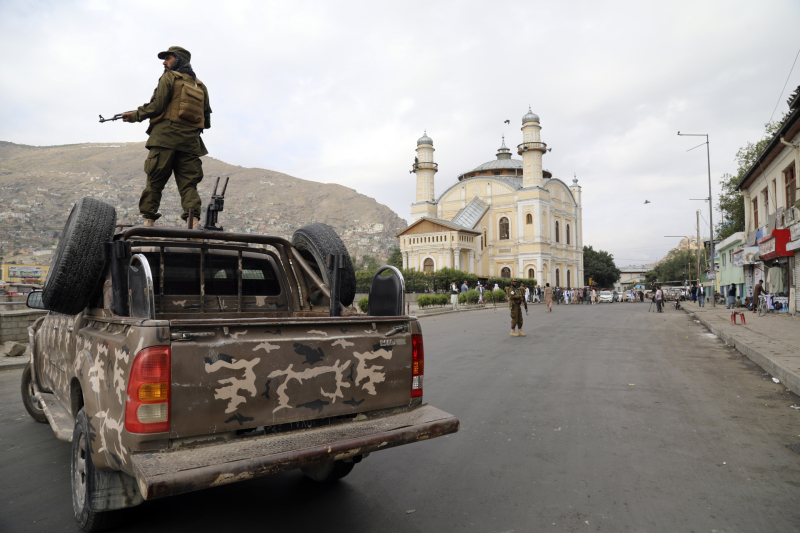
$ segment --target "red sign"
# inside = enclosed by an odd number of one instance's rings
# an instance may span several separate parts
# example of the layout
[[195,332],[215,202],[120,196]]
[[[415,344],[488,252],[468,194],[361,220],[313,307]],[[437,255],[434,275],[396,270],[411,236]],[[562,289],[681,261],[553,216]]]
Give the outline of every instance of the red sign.
[[770,260],[775,259],[781,256],[792,256],[794,251],[786,252],[786,245],[791,239],[791,232],[787,229],[775,229],[770,236],[764,237],[758,241],[760,255],[762,260]]

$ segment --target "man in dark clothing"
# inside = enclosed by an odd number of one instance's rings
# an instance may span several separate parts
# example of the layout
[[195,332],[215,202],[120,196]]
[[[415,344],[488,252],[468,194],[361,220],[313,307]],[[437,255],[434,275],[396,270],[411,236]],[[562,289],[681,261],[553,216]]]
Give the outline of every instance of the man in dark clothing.
[[756,313],[759,302],[759,297],[765,292],[763,286],[763,280],[760,280],[754,289],[752,301],[753,305],[753,312]]
[[697,297],[697,293],[698,289],[695,282],[692,283],[691,292],[691,300],[696,303]]
[[736,290],[735,285],[731,284],[728,293],[728,307],[729,309],[733,309],[735,304],[736,294]]
[[123,121],[128,122],[140,122],[149,118],[150,126],[147,131],[149,136],[146,146],[150,151],[143,167],[148,180],[140,199],[140,211],[147,226],[154,226],[157,219],[161,216],[158,212],[163,190],[173,172],[180,195],[183,209],[182,219],[187,220],[191,208],[194,214],[190,223],[192,228],[198,228],[201,208],[201,200],[197,192],[197,186],[203,178],[202,163],[200,157],[208,153],[200,136],[203,130],[210,128],[210,108],[207,88],[196,76],[192,68],[190,52],[180,47],[174,46],[159,54],[165,69],[149,102],[136,110],[123,113]]

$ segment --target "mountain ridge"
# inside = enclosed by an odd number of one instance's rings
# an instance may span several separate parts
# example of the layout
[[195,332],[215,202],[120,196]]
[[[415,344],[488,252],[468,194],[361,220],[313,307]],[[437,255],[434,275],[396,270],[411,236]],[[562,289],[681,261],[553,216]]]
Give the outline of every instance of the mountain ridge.
[[[6,253],[25,254],[52,249],[74,202],[81,196],[91,196],[116,206],[118,224],[141,224],[137,200],[147,181],[143,168],[147,152],[143,143],[84,143],[38,147],[0,140],[0,245]],[[234,165],[209,156],[203,156],[204,179],[197,188],[205,204],[210,197],[216,176],[229,177],[230,181],[226,194],[225,210],[220,215],[220,223],[226,230],[272,234],[290,238],[295,229],[312,222],[324,222],[334,226],[352,255],[367,254],[386,259],[398,242],[394,236],[408,224],[388,207],[354,189],[339,184],[318,182],[267,169]],[[158,225],[178,226],[181,211],[178,191],[172,178],[164,189]]]

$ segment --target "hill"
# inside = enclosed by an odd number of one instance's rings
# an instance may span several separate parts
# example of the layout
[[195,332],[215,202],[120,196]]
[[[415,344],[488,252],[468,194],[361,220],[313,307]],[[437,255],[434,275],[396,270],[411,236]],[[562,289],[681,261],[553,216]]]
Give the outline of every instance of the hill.
[[[73,203],[81,196],[92,196],[116,207],[120,224],[140,224],[138,200],[146,178],[142,168],[147,153],[143,143],[88,144],[36,147],[0,141],[0,246],[5,262],[34,261],[45,264],[52,254],[45,251],[53,248]],[[224,212],[220,216],[220,224],[228,231],[267,233],[290,238],[295,229],[312,222],[324,222],[334,227],[342,237],[351,254],[366,254],[386,258],[397,244],[395,234],[407,226],[406,222],[386,206],[347,187],[305,180],[270,170],[235,166],[210,157],[203,157],[204,179],[197,189],[205,203],[210,196],[216,176],[230,177]],[[172,179],[165,189],[162,201],[160,225],[180,225],[180,197]]]

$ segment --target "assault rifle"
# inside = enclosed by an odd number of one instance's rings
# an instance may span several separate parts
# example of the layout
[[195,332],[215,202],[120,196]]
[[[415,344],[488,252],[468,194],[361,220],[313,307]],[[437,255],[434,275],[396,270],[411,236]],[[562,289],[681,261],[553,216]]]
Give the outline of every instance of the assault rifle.
[[100,120],[98,121],[101,123],[108,121],[113,121],[118,120],[123,118],[123,114],[122,113],[114,115],[112,118],[107,119],[105,118],[101,115],[99,115]]
[[224,198],[229,179],[227,176],[221,194],[217,195],[217,188],[221,177],[217,177],[210,201],[207,208],[206,217],[205,230],[213,230],[222,231],[223,227],[217,227],[216,224],[218,220],[218,214],[224,210]]

